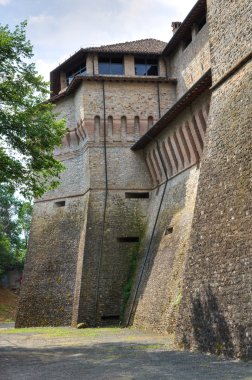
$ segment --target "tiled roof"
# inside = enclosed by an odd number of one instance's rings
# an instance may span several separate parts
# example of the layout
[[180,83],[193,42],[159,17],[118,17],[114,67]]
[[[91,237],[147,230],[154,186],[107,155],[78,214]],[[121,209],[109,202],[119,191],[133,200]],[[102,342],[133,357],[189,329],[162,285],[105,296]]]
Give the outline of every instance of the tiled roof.
[[104,54],[108,53],[129,54],[143,54],[158,55],[162,53],[167,44],[167,43],[156,39],[148,38],[150,39],[145,39],[127,42],[108,45],[104,45],[95,47],[82,48],[53,70],[58,70],[58,68],[63,67],[74,60],[78,59],[79,57],[83,57],[85,54],[90,52],[95,53],[104,53]]
[[150,38],[149,39],[145,39],[127,42],[114,44],[110,45],[105,45],[98,47],[92,47],[83,49],[83,51],[89,52],[106,53],[132,53],[157,54],[161,54],[165,47],[167,43],[162,41]]

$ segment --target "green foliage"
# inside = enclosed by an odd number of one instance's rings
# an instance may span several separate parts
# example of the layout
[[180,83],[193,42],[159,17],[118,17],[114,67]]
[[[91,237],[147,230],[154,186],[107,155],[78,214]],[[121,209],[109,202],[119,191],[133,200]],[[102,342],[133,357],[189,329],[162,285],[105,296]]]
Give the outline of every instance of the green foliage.
[[130,250],[129,251],[130,259],[130,263],[128,271],[126,284],[124,285],[123,290],[123,301],[121,313],[121,317],[123,318],[125,311],[126,306],[132,290],[134,276],[137,268],[138,261],[139,243],[138,243]]
[[49,97],[48,85],[36,71],[35,65],[29,61],[33,55],[31,43],[25,39],[26,22],[22,22],[12,33],[8,27],[0,25],[0,184],[9,185],[13,188],[18,189],[26,197],[30,196],[40,197],[44,192],[57,186],[59,173],[64,169],[63,165],[53,157],[53,149],[61,143],[66,130],[64,121],[56,119],[57,115],[52,112],[53,105],[45,101]]
[[27,249],[29,231],[30,227],[32,208],[30,201],[23,201],[17,198],[14,193],[14,189],[4,186],[0,187],[0,277],[10,266],[23,266],[24,261]]

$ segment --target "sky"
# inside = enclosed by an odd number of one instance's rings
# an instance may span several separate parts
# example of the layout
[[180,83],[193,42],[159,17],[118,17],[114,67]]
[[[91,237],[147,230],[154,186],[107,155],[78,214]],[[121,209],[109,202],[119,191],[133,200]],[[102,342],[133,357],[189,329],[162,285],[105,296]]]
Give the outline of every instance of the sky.
[[82,47],[97,46],[147,38],[153,38],[168,42],[172,36],[171,21],[183,21],[197,0],[68,0],[0,0],[0,23],[4,25],[8,24],[11,30],[22,21],[28,20],[27,35],[33,46],[34,55],[33,60],[36,64],[38,72],[48,81],[50,71]]

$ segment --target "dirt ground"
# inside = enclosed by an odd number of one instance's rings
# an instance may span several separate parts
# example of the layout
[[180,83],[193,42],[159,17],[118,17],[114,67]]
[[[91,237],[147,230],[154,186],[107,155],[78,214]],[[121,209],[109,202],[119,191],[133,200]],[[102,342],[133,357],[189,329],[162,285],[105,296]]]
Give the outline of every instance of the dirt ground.
[[18,297],[15,293],[7,289],[1,288],[0,286],[0,323],[7,322],[13,322],[15,319]]
[[250,363],[228,360],[214,356],[176,350],[172,336],[164,336],[135,329],[107,328],[99,328],[78,330],[71,328],[38,328],[14,329],[12,325],[2,324],[0,328],[0,378],[6,380],[106,380],[233,380],[252,380],[252,364]]

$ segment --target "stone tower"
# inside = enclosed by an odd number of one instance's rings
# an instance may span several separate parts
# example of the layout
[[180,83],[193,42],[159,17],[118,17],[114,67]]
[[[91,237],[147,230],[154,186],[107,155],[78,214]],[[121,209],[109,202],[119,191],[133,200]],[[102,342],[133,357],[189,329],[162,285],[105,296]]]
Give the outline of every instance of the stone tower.
[[56,111],[67,120],[69,130],[60,149],[54,153],[63,161],[67,169],[62,176],[60,187],[35,202],[29,247],[16,326],[47,325],[75,325],[79,322],[95,325],[123,321],[128,324],[175,334],[178,343],[184,347],[232,356],[252,358],[251,245],[251,78],[252,38],[251,25],[252,1],[198,0],[183,22],[173,22],[174,34],[167,44],[152,39],[80,50],[51,73],[52,100],[56,105]]
[[61,185],[57,190],[48,192],[44,197],[35,201],[27,261],[24,273],[24,277],[16,326],[75,325],[80,321],[92,325],[120,321],[128,296],[130,279],[141,238],[144,233],[151,181],[142,153],[134,153],[129,147],[151,128],[161,115],[175,100],[175,80],[166,74],[166,63],[161,54],[166,44],[160,41],[149,39],[120,44],[80,50],[51,73],[52,102],[56,104],[55,112],[66,119],[69,131],[63,140],[63,146],[55,151],[55,156],[64,163],[66,169],[61,178]]

